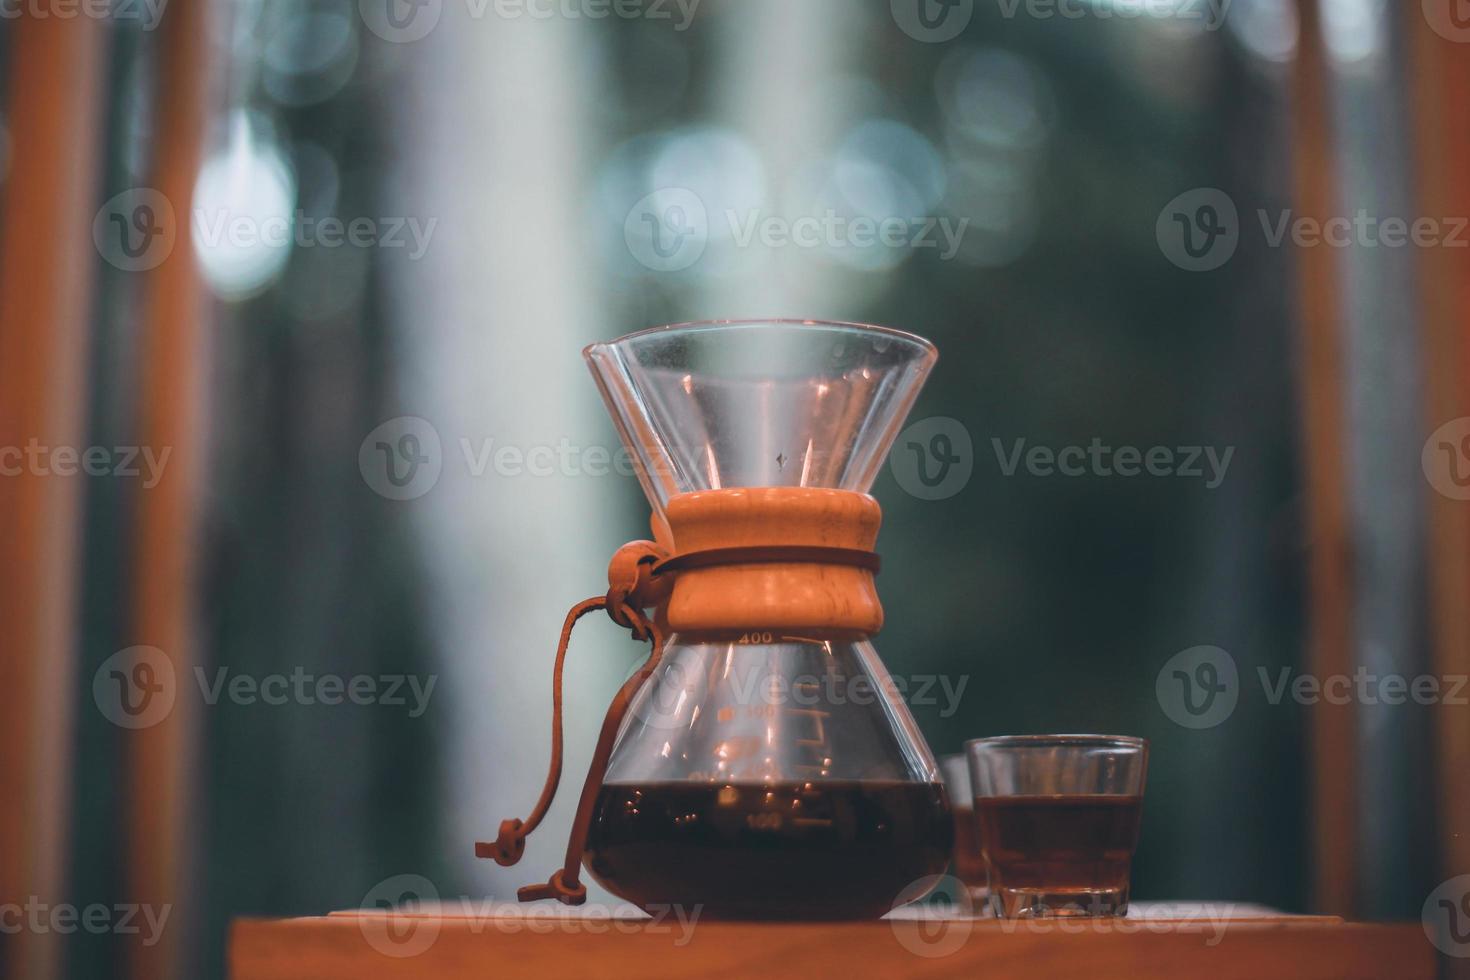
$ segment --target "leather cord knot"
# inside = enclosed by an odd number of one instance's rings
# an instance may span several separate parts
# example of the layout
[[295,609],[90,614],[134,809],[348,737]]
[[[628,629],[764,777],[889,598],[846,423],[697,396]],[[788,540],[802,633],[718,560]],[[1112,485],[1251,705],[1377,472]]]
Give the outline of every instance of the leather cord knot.
[[517,899],[522,902],[553,898],[567,905],[582,905],[586,899],[586,887],[578,881],[573,888],[566,885],[564,879],[565,868],[559,868],[551,876],[547,883],[525,886],[517,890]]
[[642,610],[660,606],[667,600],[671,587],[670,581],[655,578],[653,571],[658,563],[668,558],[668,551],[654,541],[638,540],[623,545],[615,552],[608,566],[609,589],[606,595],[606,609],[610,618],[620,626],[632,631],[635,639],[644,640],[648,638],[650,625]]
[[519,819],[508,819],[501,822],[497,839],[492,843],[476,843],[476,857],[492,859],[502,866],[512,866],[523,856],[525,845],[525,835],[521,833],[523,822]]

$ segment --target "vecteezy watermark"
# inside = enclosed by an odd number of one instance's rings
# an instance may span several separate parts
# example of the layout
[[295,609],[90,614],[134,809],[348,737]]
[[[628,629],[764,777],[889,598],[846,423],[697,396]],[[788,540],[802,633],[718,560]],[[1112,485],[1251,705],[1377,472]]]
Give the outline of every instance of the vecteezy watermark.
[[[437,675],[418,676],[405,674],[351,675],[309,673],[300,665],[287,673],[272,673],[260,676],[219,667],[211,671],[197,665],[192,671],[202,704],[213,707],[224,701],[237,706],[336,705],[378,706],[405,709],[410,719],[424,715],[437,683]],[[114,653],[95,671],[92,686],[94,701],[103,716],[121,728],[140,729],[157,725],[169,716],[181,691],[172,659],[157,647],[135,646]]]
[[[503,20],[603,20],[608,18],[673,22],[673,30],[681,32],[690,28],[701,0],[464,0],[465,9],[471,19],[480,20],[490,16]],[[442,17],[445,0],[358,0],[359,13],[368,29],[383,40],[394,43],[409,43],[420,40],[433,31]]]
[[1212,446],[1154,446],[1144,449],[1133,446],[1114,447],[1103,443],[1100,437],[1094,437],[1087,446],[1071,445],[1057,449],[1041,445],[1028,446],[1025,439],[1013,439],[1008,449],[1000,438],[990,440],[1002,475],[1012,477],[1023,467],[1028,474],[1039,477],[1058,475],[1065,477],[1141,477],[1178,478],[1203,480],[1206,489],[1217,489],[1224,480],[1235,451],[1234,447],[1225,447],[1222,451]]
[[94,673],[92,688],[94,701],[102,715],[119,727],[130,729],[148,728],[161,722],[171,713],[177,693],[173,662],[163,651],[155,647],[141,645],[126,648],[113,654]]
[[674,272],[689,268],[702,257],[709,241],[709,218],[702,198],[687,188],[676,187],[657,190],[639,199],[628,212],[624,221],[624,238],[631,255],[641,264],[655,272]]
[[146,271],[160,265],[172,252],[176,237],[175,215],[171,202],[160,192],[151,188],[142,187],[125,190],[106,201],[93,217],[92,234],[95,247],[106,262],[120,270],[129,272]]
[[[974,928],[975,908],[968,887],[953,875],[922,876],[904,888],[894,902],[894,910],[886,919],[898,943],[909,952],[924,958],[942,958],[958,952],[968,941]],[[926,904],[914,904],[926,899]]]
[[360,472],[368,486],[379,495],[392,500],[410,500],[424,495],[436,485],[443,468],[442,444],[438,432],[430,422],[416,416],[399,416],[382,423],[366,435],[359,447],[358,460]]
[[[743,635],[728,647],[731,655],[714,662],[680,659],[660,665],[632,703],[631,714],[649,728],[664,730],[687,729],[707,703],[709,690],[721,689],[719,722],[761,724],[773,716],[808,714],[815,718],[834,706],[904,702],[911,707],[938,707],[940,719],[956,715],[971,675],[923,674],[873,676],[861,670],[833,666],[823,671],[788,675],[769,671],[764,660],[742,660],[732,654],[740,644],[761,646],[785,642],[812,642],[775,633],[758,631]],[[741,751],[731,739],[732,754]]]
[[890,472],[900,487],[914,497],[924,500],[938,500],[952,497],[964,489],[972,476],[974,464],[973,442],[967,427],[956,419],[939,416],[920,420],[906,427],[899,436],[889,456]]
[[[222,209],[194,208],[190,213],[190,229],[197,246],[207,249],[226,247],[235,249],[296,247],[333,249],[342,247],[404,249],[410,261],[421,259],[428,250],[439,219],[398,216],[340,218],[336,216],[311,216],[299,208],[294,213],[259,216]],[[135,272],[153,269],[170,257],[177,239],[176,214],[171,202],[159,191],[145,186],[122,191],[105,202],[96,214],[92,225],[93,243],[104,260],[122,271]]]
[[558,903],[542,902],[527,905],[466,896],[444,901],[434,883],[420,874],[398,874],[377,883],[365,896],[357,919],[363,939],[378,953],[393,958],[410,958],[427,952],[437,941],[444,919],[451,918],[475,935],[488,931],[503,934],[527,932],[537,934],[633,934],[670,936],[676,949],[689,944],[703,907],[668,904],[648,906],[646,914],[630,905],[616,908],[591,904],[574,910]]
[[359,918],[359,928],[365,940],[376,951],[391,958],[409,958],[426,952],[437,940],[441,926],[438,890],[428,878],[415,874],[400,874],[380,881],[369,890],[361,904],[362,909],[380,911],[382,915],[370,915]]
[[1092,0],[890,0],[890,10],[895,23],[908,35],[916,40],[929,43],[942,43],[958,37],[969,24],[978,5],[992,8],[1004,20],[1023,18],[1045,21],[1054,19],[1075,20],[1086,18],[1104,20],[1149,17],[1197,23],[1205,30],[1212,31],[1222,27],[1232,0],[1112,0],[1106,4]]
[[0,477],[14,477],[23,475],[71,477],[80,473],[93,477],[141,478],[144,489],[153,489],[160,482],[173,448],[166,446],[159,450],[145,446],[93,446],[85,447],[45,445],[33,437],[23,446],[0,446]]
[[1421,456],[1421,465],[1426,478],[1434,489],[1447,498],[1461,501],[1470,500],[1470,417],[1461,417],[1441,425],[1426,439]]
[[1207,271],[1220,267],[1232,257],[1239,243],[1240,227],[1237,210],[1233,201],[1225,192],[1215,188],[1197,188],[1178,195],[1164,206],[1156,221],[1155,232],[1157,242],[1166,259],[1186,271]]
[[1273,673],[1259,666],[1257,672],[1267,701],[1273,706],[1281,703],[1287,696],[1297,704],[1312,705],[1323,703],[1339,706],[1349,704],[1398,706],[1403,704],[1463,706],[1470,704],[1465,692],[1470,675],[1406,675],[1394,673],[1379,675],[1360,665],[1352,675],[1334,674],[1325,678],[1303,673],[1294,674],[1290,667],[1281,667]]
[[[1236,448],[1195,445],[1138,447],[1109,445],[1096,436],[1087,443],[1063,446],[1030,445],[1025,438],[1004,439],[992,436],[991,446],[1000,475],[1011,478],[1022,472],[1034,477],[1161,478],[1200,480],[1206,489],[1214,490],[1224,482]],[[889,469],[902,489],[919,499],[934,500],[949,498],[963,490],[972,476],[975,463],[973,441],[966,426],[954,418],[931,417],[912,424],[901,433],[889,456]]]
[[298,665],[288,674],[274,673],[259,677],[250,674],[233,672],[227,667],[217,667],[209,677],[201,666],[193,670],[205,705],[216,706],[222,699],[237,705],[319,705],[334,706],[344,704],[407,708],[407,717],[418,718],[424,714],[437,682],[437,675],[431,674],[424,678],[407,674],[357,675],[311,674]]
[[138,21],[142,30],[149,31],[157,27],[161,20],[168,0],[0,0],[0,21],[14,20],[23,16],[39,20],[51,19],[71,20],[80,16],[91,19],[127,22]]
[[0,904],[0,935],[16,935],[22,933],[71,935],[79,931],[94,935],[119,935],[140,936],[144,947],[151,947],[159,942],[172,910],[172,904],[159,905],[128,903],[109,904],[95,903],[82,906],[66,903],[48,903],[31,894],[24,903],[10,902]]
[[1430,941],[1441,953],[1454,958],[1470,958],[1470,873],[1452,878],[1440,884],[1427,898],[1422,908],[1421,919],[1424,930]]
[[936,250],[941,261],[951,260],[959,251],[971,219],[943,216],[845,215],[833,210],[795,216],[771,214],[759,209],[726,209],[714,228],[703,200],[688,188],[676,187],[657,190],[638,200],[624,218],[624,239],[630,253],[640,264],[656,272],[678,272],[695,264],[704,254],[714,234],[739,250],[752,247],[839,250],[889,249]]
[[966,217],[956,221],[946,216],[898,217],[844,216],[830,209],[819,215],[806,215],[793,218],[766,214],[756,208],[742,213],[732,210],[724,212],[736,247],[745,248],[756,242],[768,248],[794,247],[798,248],[857,249],[880,247],[890,248],[937,249],[940,261],[948,261],[958,253],[970,219]]
[[[1420,217],[1380,216],[1360,207],[1352,214],[1320,218],[1295,214],[1290,208],[1272,212],[1262,207],[1255,211],[1265,246],[1278,249],[1288,244],[1297,248],[1470,248],[1470,218],[1462,216]],[[1224,265],[1235,253],[1243,231],[1234,200],[1218,188],[1197,188],[1178,195],[1164,206],[1156,219],[1155,232],[1160,251],[1173,264],[1188,271],[1209,271]]]
[[[903,890],[886,920],[898,942],[906,950],[923,958],[942,958],[959,952],[969,941],[978,917],[968,887],[951,875],[935,875],[918,879]],[[1151,903],[1131,907],[1126,916],[1088,916],[1064,915],[1000,919],[997,924],[1001,932],[1035,934],[1165,934],[1183,932],[1199,934],[1207,948],[1220,945],[1236,912],[1235,903]]]
[[943,43],[958,37],[967,27],[974,15],[976,0],[890,0],[890,11],[895,22],[904,33],[915,40],[928,43]]
[[1009,935],[1019,932],[1038,935],[1057,934],[1073,935],[1092,934],[1111,934],[1130,935],[1145,932],[1158,935],[1185,932],[1199,934],[1207,948],[1218,946],[1225,938],[1229,923],[1236,918],[1236,903],[1149,903],[1145,906],[1131,905],[1126,916],[1059,915],[1004,919],[999,920],[1000,931]]
[[1061,19],[1074,20],[1089,18],[1101,20],[1122,19],[1130,20],[1145,17],[1195,23],[1207,31],[1217,30],[1223,25],[1232,0],[1113,0],[1101,4],[1094,0],[992,0],[1004,19],[1022,17],[1039,20]]
[[[1265,702],[1274,707],[1288,700],[1304,706],[1357,704],[1399,706],[1404,704],[1463,706],[1470,704],[1470,676],[1378,674],[1361,665],[1351,674],[1318,675],[1296,672],[1289,665],[1273,669],[1258,665],[1256,673]],[[1176,724],[1193,730],[1217,727],[1232,715],[1243,692],[1235,659],[1220,647],[1198,646],[1177,653],[1164,664],[1156,678],[1156,696],[1163,711]]]
[[1181,651],[1170,658],[1161,668],[1156,679],[1156,697],[1165,714],[1178,725],[1192,729],[1212,728],[1228,719],[1233,712],[1240,696],[1239,676],[1235,662],[1228,652],[1216,646],[1198,646]]
[[405,249],[408,259],[416,261],[426,254],[438,222],[437,216],[422,220],[411,216],[355,217],[347,220],[331,215],[315,217],[298,208],[294,213],[260,217],[232,212],[227,209],[196,209],[192,215],[192,230],[196,241],[205,248],[252,248],[258,246],[334,249],[346,246],[362,248]]
[[[634,476],[637,471],[632,456],[624,447],[581,446],[564,437],[556,443],[525,445],[502,442],[495,437],[471,438],[462,436],[457,442],[464,471],[470,477],[530,478]],[[437,484],[445,464],[442,441],[436,427],[418,416],[400,416],[380,424],[365,437],[358,449],[359,470],[369,488],[390,500],[409,500],[425,495]]]
[[1421,10],[1426,21],[1433,31],[1448,40],[1458,43],[1470,42],[1470,10],[1463,0],[1421,0]]

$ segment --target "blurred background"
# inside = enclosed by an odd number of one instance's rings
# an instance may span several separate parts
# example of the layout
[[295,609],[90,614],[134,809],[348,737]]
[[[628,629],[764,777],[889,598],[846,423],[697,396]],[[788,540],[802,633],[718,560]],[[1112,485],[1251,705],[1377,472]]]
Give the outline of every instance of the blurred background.
[[[0,899],[16,905],[168,909],[160,928],[7,929],[3,950],[10,977],[222,977],[232,917],[312,915],[359,906],[393,875],[420,874],[447,896],[506,899],[558,862],[597,728],[613,691],[646,651],[600,617],[578,630],[568,666],[567,788],[515,869],[474,860],[471,845],[532,805],[547,764],[551,654],[566,607],[605,588],[605,560],[622,541],[646,536],[647,507],[579,355],[583,345],[663,322],[750,316],[821,317],[892,325],[930,338],[941,359],[875,492],[884,507],[881,653],[894,675],[951,680],[911,706],[936,755],[993,733],[1099,731],[1146,735],[1154,746],[1135,898],[1233,900],[1371,918],[1415,920],[1437,884],[1470,870],[1470,689],[1458,689],[1470,669],[1470,359],[1466,321],[1470,28],[1454,2],[1374,0],[617,0],[26,0],[0,18],[0,624]],[[1432,679],[1435,693],[1396,699],[1380,681]],[[1362,676],[1329,700],[1291,685]]]

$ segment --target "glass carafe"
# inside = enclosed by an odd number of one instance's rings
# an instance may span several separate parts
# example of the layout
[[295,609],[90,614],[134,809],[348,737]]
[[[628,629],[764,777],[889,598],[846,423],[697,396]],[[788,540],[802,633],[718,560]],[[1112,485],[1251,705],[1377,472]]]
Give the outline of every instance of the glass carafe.
[[[656,670],[635,696],[619,730],[588,832],[584,866],[608,891],[641,906],[700,905],[706,915],[733,917],[866,918],[884,914],[915,881],[945,869],[952,830],[935,760],[868,638],[882,619],[873,593],[874,617],[841,609],[829,617],[782,614],[779,622],[711,621],[669,634]],[[842,323],[764,321],[687,324],[644,331],[584,351],[652,506],[656,537],[673,552],[689,550],[679,512],[725,494],[719,504],[813,508],[804,544],[831,544],[828,531],[857,513],[877,533],[878,506],[866,495],[937,354],[926,340],[894,330]],[[821,569],[814,578],[780,578],[778,566],[754,564],[721,570],[756,592],[755,601],[783,603],[787,597],[759,593],[840,577],[860,569]],[[846,586],[837,589],[836,606],[846,603]]]

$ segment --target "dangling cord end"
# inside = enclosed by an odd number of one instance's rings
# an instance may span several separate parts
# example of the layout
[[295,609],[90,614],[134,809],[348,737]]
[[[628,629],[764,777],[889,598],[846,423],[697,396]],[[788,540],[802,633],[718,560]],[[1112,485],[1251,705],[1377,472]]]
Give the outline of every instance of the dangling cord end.
[[[668,555],[654,542],[636,541],[620,547],[609,566],[609,593],[582,601],[569,611],[561,632],[553,672],[552,754],[548,774],[541,796],[527,820],[511,819],[502,822],[495,842],[476,842],[475,853],[478,858],[492,859],[504,867],[516,864],[524,854],[525,838],[534,831],[548,811],[559,784],[562,766],[562,682],[566,653],[573,627],[582,616],[597,609],[605,609],[614,621],[631,631],[636,640],[652,642],[653,652],[641,672],[620,693],[612,712],[620,719],[627,700],[657,660],[663,643],[658,629],[643,616],[641,609],[658,605],[668,596],[669,582],[656,582],[651,575],[655,563]],[[555,873],[545,885],[528,886],[517,893],[522,901],[553,897],[566,904],[577,905],[585,902],[585,887],[578,883],[576,866],[571,867],[571,887],[563,882],[564,869]],[[599,786],[611,741],[605,730],[600,762],[593,764]],[[579,822],[584,837],[588,814],[582,814],[585,804],[579,807]]]
[[576,906],[586,903],[586,887],[579,882],[572,888],[567,887],[563,880],[563,869],[557,869],[546,884],[530,885],[517,890],[518,901],[525,902],[553,898],[569,906]]
[[477,842],[475,846],[475,854],[477,858],[492,859],[502,866],[511,866],[518,862],[524,853],[525,843],[525,835],[522,831],[523,823],[520,819],[510,819],[501,822],[497,839],[494,843]]
[[562,721],[562,679],[567,648],[573,627],[582,616],[606,606],[606,597],[598,596],[583,601],[572,607],[564,622],[554,663],[553,683],[552,746],[548,774],[540,797],[532,812],[524,822],[518,819],[505,820],[500,825],[497,839],[493,842],[476,842],[475,849],[476,857],[492,859],[502,866],[510,866],[519,861],[524,852],[524,840],[539,824],[549,809],[558,787],[562,768],[563,744]]

